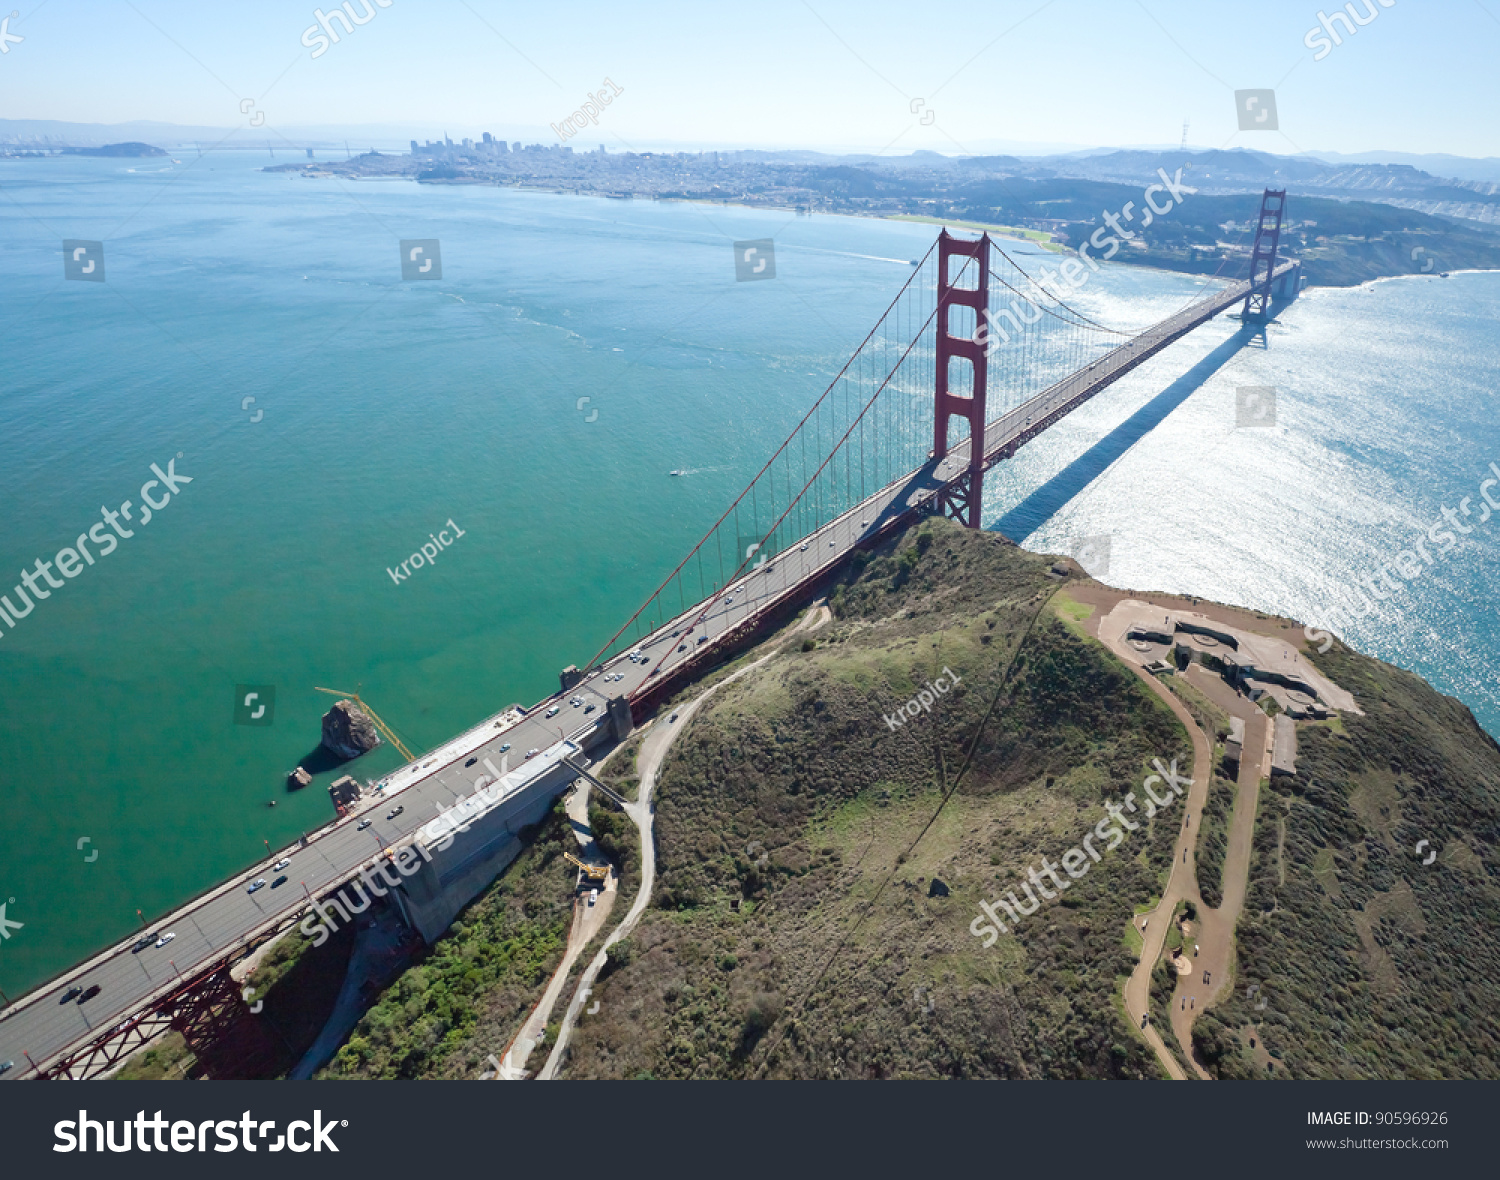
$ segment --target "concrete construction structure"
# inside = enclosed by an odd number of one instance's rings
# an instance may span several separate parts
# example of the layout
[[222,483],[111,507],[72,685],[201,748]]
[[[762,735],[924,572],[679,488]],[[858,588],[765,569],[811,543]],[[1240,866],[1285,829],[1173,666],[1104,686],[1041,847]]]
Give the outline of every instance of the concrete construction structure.
[[1225,763],[1238,775],[1246,732],[1246,726],[1243,717],[1230,716],[1230,732],[1225,742]]
[[580,747],[568,741],[558,743],[519,768],[479,787],[471,797],[461,801],[422,829],[415,838],[427,849],[420,868],[391,892],[405,920],[430,943],[447,930],[462,909],[506,868],[523,849],[522,830],[542,821],[555,799],[578,778],[562,760],[580,756]]
[[1274,732],[1272,762],[1272,776],[1296,776],[1297,742],[1296,725],[1292,718],[1283,713],[1274,717]]

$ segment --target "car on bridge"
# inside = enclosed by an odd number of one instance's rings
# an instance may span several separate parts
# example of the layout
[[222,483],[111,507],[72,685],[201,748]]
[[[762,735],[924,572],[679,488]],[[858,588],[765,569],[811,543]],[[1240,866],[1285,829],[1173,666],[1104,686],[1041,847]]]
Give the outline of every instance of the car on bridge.
[[290,858],[283,858],[273,865],[272,872],[279,872],[289,867],[291,863]]
[[153,944],[157,937],[156,932],[147,932],[138,939],[133,946],[132,953],[137,953]]
[[60,998],[59,1004],[67,1003],[76,998],[82,993],[83,989],[78,986],[72,986],[67,989]]
[[169,932],[164,934],[156,941],[155,946],[159,949],[166,946],[175,939],[175,932]]
[[386,819],[391,820],[401,815],[404,811],[404,805],[399,805],[387,814]]
[[81,1005],[98,995],[102,989],[99,984],[93,984],[83,991],[77,1002]]
[[13,1068],[14,1064],[13,1060],[8,1060],[0,1064],[0,1075],[2,1075],[9,1071]]
[[545,716],[547,718],[553,717],[560,712],[560,706],[554,705],[546,711]]
[[501,745],[500,750],[503,753],[509,751],[511,748],[511,743],[507,742]]
[[254,880],[247,888],[246,892],[251,895],[266,885],[266,879],[262,877]]
[[465,768],[471,767],[478,761],[477,757],[470,757],[465,763]]
[[361,831],[371,826],[373,821],[368,818],[364,818],[357,826],[356,830]]
[[528,750],[525,756],[526,759],[529,759],[539,753],[539,749],[533,748]]

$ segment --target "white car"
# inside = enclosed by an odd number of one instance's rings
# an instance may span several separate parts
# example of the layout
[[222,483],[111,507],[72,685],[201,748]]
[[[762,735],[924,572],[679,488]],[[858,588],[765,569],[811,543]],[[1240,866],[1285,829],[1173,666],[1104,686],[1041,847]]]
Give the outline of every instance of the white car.
[[809,547],[807,543],[804,543],[799,546],[799,551],[806,551]]
[[283,858],[273,865],[273,872],[279,872],[290,866],[291,862],[289,858]]
[[598,889],[592,889],[589,894],[588,901],[588,906],[593,907],[597,901]]
[[560,706],[554,705],[546,711],[545,716],[546,718],[550,718],[556,715],[560,712]]
[[175,939],[175,933],[169,932],[161,936],[155,943],[156,948],[163,948]]
[[530,759],[539,753],[539,748],[533,748],[528,750],[525,756],[526,759]]
[[266,885],[266,879],[262,877],[255,880],[248,886],[247,893],[252,894]]

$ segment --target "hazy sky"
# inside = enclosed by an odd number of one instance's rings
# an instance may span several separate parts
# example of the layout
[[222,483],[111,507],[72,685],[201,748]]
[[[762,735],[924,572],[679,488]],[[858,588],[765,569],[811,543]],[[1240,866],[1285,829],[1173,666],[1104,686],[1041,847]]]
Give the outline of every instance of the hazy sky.
[[[1358,152],[1377,149],[1500,156],[1500,0],[1351,0],[1354,11],[1379,15],[1317,60],[1303,38],[1318,25],[1319,4],[1300,0],[1026,0],[946,4],[780,0],[750,3],[654,2],[501,3],[496,0],[393,0],[316,58],[300,41],[318,5],[301,0],[49,0],[20,9],[0,59],[0,117],[112,123],[140,119],[229,127],[248,125],[239,100],[253,98],[270,128],[317,124],[392,124],[459,135],[486,128],[541,137],[608,77],[623,91],[580,145],[796,146],[877,151],[983,151],[1000,141],[1094,146],[1178,142],[1186,118],[1194,146]],[[1281,131],[1237,132],[1233,89],[1275,88]],[[365,0],[349,0],[362,18]]]

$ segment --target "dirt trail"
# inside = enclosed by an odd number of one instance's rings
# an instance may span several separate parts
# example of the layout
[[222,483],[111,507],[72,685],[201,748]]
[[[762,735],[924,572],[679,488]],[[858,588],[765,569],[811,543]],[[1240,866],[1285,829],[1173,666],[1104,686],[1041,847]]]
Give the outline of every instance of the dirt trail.
[[555,1080],[585,1000],[604,965],[608,947],[631,934],[649,904],[655,879],[654,814],[650,799],[662,764],[673,742],[687,727],[692,717],[713,694],[780,654],[792,637],[820,627],[831,619],[831,611],[820,601],[767,653],[704,691],[697,697],[673,711],[664,710],[672,720],[653,719],[637,755],[639,781],[638,800],[625,809],[640,833],[642,858],[641,883],[630,910],[582,974],[575,993],[561,1021],[558,1040],[537,1076],[538,1080]]
[[[1234,936],[1248,890],[1248,877],[1261,780],[1269,776],[1273,727],[1272,719],[1217,677],[1193,665],[1190,683],[1225,711],[1246,721],[1246,733],[1221,880],[1222,900],[1217,910],[1200,907],[1200,926],[1196,938],[1200,950],[1193,974],[1182,978],[1173,997],[1172,1024],[1181,1045],[1191,1045],[1191,1029],[1198,1016],[1232,983],[1231,973],[1234,966]],[[1209,972],[1211,983],[1203,984],[1203,971]]]
[[[1182,722],[1194,743],[1193,784],[1188,793],[1186,822],[1174,847],[1172,871],[1160,902],[1150,913],[1133,919],[1144,940],[1141,957],[1125,988],[1126,1010],[1138,1027],[1148,1008],[1151,975],[1163,953],[1169,923],[1179,902],[1191,901],[1199,913],[1191,973],[1179,976],[1171,1001],[1171,1027],[1197,1078],[1212,1080],[1192,1054],[1192,1023],[1230,983],[1236,925],[1247,893],[1249,864],[1261,777],[1269,773],[1271,718],[1200,665],[1193,665],[1187,680],[1221,709],[1246,721],[1246,735],[1221,880],[1222,901],[1219,909],[1206,908],[1199,893],[1196,868],[1196,846],[1212,770],[1212,743],[1174,692],[1138,664],[1139,657],[1118,638],[1100,636],[1102,618],[1129,596],[1100,587],[1074,596],[1097,607],[1085,626],[1091,634],[1105,642]],[[1185,1073],[1152,1027],[1142,1031],[1171,1077],[1182,1080]]]
[[[1196,841],[1207,793],[1213,747],[1179,699],[1149,673],[1127,660],[1133,672],[1170,708],[1186,728],[1193,745],[1192,782],[1185,797],[1186,817],[1173,850],[1172,870],[1160,901],[1150,913],[1135,916],[1134,922],[1144,941],[1141,959],[1125,986],[1125,1008],[1138,1030],[1149,1009],[1150,974],[1162,957],[1167,931],[1179,902],[1190,900],[1202,915],[1203,907],[1198,891],[1195,859]],[[1175,1056],[1169,1051],[1153,1026],[1148,1025],[1141,1032],[1170,1076],[1176,1080],[1185,1080],[1185,1075]],[[1198,1068],[1199,1076],[1208,1077]]]
[[[573,963],[606,922],[618,895],[618,875],[612,872],[598,894],[596,902],[590,906],[587,890],[575,897],[572,923],[564,956],[554,973],[542,997],[498,1063],[492,1080],[522,1080],[527,1062],[534,1049],[544,1038],[546,1026],[558,999],[566,985]],[[603,863],[587,820],[590,785],[580,778],[579,784],[568,797],[565,806],[582,858],[592,863]]]

